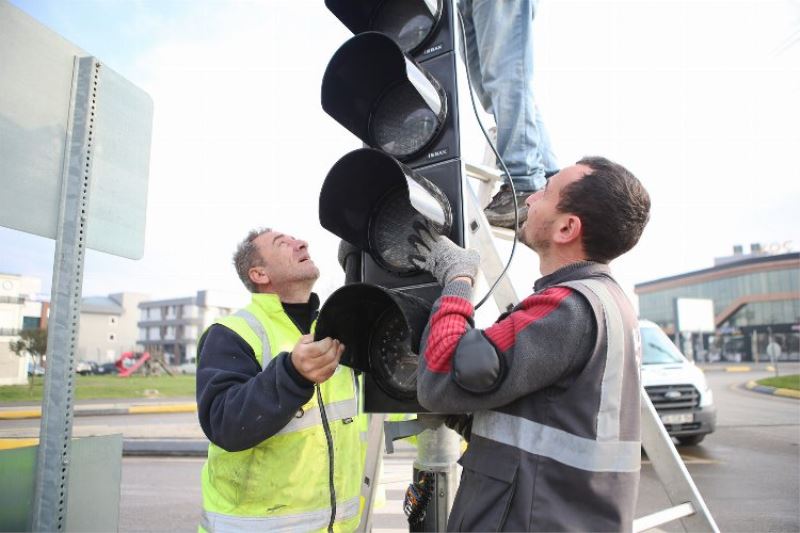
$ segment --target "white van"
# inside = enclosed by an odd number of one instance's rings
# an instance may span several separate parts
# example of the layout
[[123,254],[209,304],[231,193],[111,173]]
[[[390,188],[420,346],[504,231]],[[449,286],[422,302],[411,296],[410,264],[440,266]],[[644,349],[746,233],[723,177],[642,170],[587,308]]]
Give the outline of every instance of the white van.
[[713,395],[702,371],[684,357],[674,344],[655,323],[645,320],[639,320],[642,345],[642,382],[668,433],[676,438],[681,445],[694,445],[702,441],[706,435],[714,431],[716,423],[716,409],[713,402]]

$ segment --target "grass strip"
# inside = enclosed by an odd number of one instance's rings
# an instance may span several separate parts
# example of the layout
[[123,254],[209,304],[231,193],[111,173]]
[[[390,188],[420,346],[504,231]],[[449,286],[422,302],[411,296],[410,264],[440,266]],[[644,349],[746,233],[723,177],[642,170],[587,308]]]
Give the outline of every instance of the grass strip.
[[[115,375],[109,376],[74,376],[75,400],[110,399],[132,399],[184,397],[195,397],[195,375],[157,376],[140,376],[136,375],[124,378]],[[43,377],[37,377],[32,387],[28,385],[12,385],[0,386],[0,403],[11,402],[41,402],[43,387]]]
[[790,375],[775,377],[765,378],[757,381],[758,384],[770,387],[787,389],[800,391],[800,374],[793,374],[795,375]]

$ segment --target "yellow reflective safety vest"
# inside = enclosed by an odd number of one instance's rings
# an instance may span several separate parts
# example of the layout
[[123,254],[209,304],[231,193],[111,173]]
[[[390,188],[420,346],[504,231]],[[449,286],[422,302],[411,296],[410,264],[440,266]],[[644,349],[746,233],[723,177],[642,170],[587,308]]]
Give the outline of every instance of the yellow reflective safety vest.
[[[201,528],[212,532],[231,531],[327,531],[331,514],[331,497],[329,467],[329,449],[316,393],[298,412],[295,418],[279,432],[252,448],[230,453],[210,442],[207,461],[202,470],[203,513]],[[358,414],[357,385],[351,369],[340,365],[333,376],[320,386],[326,416],[333,444],[336,517],[333,530],[345,532],[355,530],[360,520],[360,490],[363,465],[359,424],[354,422]],[[262,369],[268,360],[281,352],[290,352],[302,334],[284,311],[277,294],[254,294],[251,304],[234,314],[221,318],[216,322],[234,331],[251,346]]]

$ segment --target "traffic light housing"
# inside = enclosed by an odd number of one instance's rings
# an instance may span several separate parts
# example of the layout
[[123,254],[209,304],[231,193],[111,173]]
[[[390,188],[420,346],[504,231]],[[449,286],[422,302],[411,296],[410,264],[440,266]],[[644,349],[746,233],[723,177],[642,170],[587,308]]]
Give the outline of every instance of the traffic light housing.
[[344,267],[354,282],[333,293],[321,310],[317,325],[317,338],[330,336],[341,339],[347,347],[341,362],[365,373],[364,402],[366,412],[424,412],[416,400],[416,368],[420,339],[432,306],[442,289],[430,274],[418,270],[407,259],[413,251],[408,241],[414,221],[422,221],[460,245],[464,246],[464,223],[453,12],[453,0],[326,0],[326,5],[353,34],[333,55],[322,78],[321,102],[323,110],[364,143],[364,148],[346,154],[330,169],[320,193],[319,212],[322,226],[362,251],[357,259],[351,254]]
[[382,33],[393,39],[405,53],[421,62],[435,56],[454,51],[452,4],[449,0],[326,0],[326,7],[355,35],[370,31]]
[[403,231],[397,231],[396,225],[410,227],[416,222],[427,224],[440,234],[449,234],[453,227],[453,217],[451,205],[444,192],[423,176],[381,151],[364,147],[349,153],[340,159],[329,172],[320,191],[319,214],[321,225],[333,233],[364,251],[384,270],[391,274],[406,276],[417,273],[417,268],[408,261],[408,256],[417,253]]
[[417,403],[416,389],[419,343],[430,313],[430,301],[414,295],[369,284],[356,283],[343,286],[330,296],[321,310],[316,329],[316,338],[334,337],[342,341],[346,348],[340,363],[364,373],[364,405],[367,412],[420,412],[425,410]]

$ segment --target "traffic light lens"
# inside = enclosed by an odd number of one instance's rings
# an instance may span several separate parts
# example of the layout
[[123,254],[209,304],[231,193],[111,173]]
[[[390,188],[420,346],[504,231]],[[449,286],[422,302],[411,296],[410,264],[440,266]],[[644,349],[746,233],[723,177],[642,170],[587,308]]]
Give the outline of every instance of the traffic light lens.
[[[417,252],[408,241],[408,230],[416,220],[424,224],[427,220],[409,204],[408,192],[402,188],[397,188],[388,193],[381,204],[377,206],[375,214],[370,224],[369,233],[370,244],[376,258],[387,268],[400,273],[417,271],[413,264],[409,264],[408,256]],[[403,221],[403,226],[398,228],[398,221]]]
[[376,382],[388,395],[400,400],[412,400],[416,398],[418,356],[412,351],[409,328],[399,308],[391,307],[385,310],[375,324],[373,337],[369,349],[369,355]]
[[400,157],[408,156],[417,152],[430,142],[437,132],[439,125],[439,117],[426,104],[412,84],[401,84],[388,91],[380,101],[373,116],[372,127],[372,135],[376,146],[393,156]]
[[435,26],[436,20],[431,13],[419,13],[419,4],[406,0],[387,0],[382,5],[372,22],[371,30],[383,33],[393,38],[405,52],[410,53],[428,38]]

